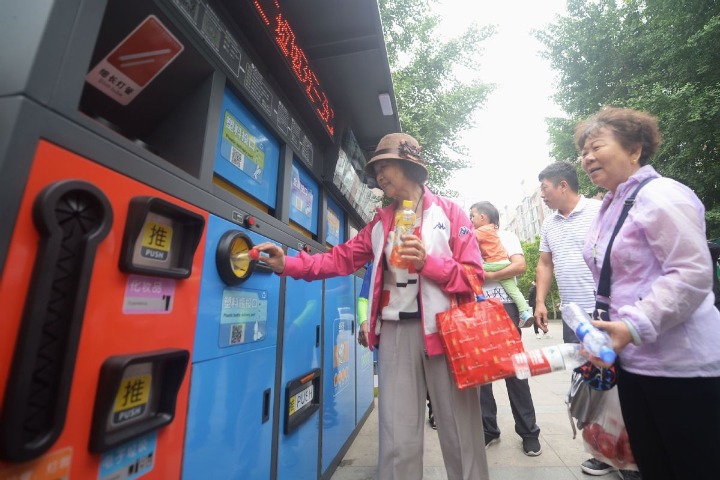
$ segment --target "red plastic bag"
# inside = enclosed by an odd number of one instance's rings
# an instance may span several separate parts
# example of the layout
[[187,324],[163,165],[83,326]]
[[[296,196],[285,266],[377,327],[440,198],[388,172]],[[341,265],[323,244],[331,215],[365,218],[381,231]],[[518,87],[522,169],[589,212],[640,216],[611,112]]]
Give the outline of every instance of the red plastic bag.
[[502,302],[496,299],[483,299],[476,302],[457,305],[454,299],[450,310],[437,314],[436,318],[439,332],[449,365],[459,389],[473,387],[515,375],[511,358],[513,354],[519,353],[524,351],[520,335],[515,324],[504,309]]
[[592,393],[600,396],[600,402],[595,409],[594,418],[589,419],[582,427],[582,433],[585,450],[593,455],[597,459],[623,470],[638,470],[630,445],[628,436],[622,416],[617,389],[616,387],[606,391],[596,391]]

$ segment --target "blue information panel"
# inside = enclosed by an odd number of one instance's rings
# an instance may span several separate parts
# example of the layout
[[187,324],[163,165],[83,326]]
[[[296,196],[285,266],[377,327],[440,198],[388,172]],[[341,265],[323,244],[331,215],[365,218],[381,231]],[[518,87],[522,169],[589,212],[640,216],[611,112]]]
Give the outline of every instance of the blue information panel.
[[235,288],[224,288],[222,300],[222,311],[220,316],[219,345],[223,347],[245,343],[261,341],[266,337],[267,315],[267,303],[268,295],[266,291],[233,287]]
[[317,182],[315,182],[297,160],[293,160],[292,165],[291,181],[290,204],[290,219],[313,234],[317,234],[318,220],[319,190]]
[[327,201],[327,208],[325,216],[326,239],[325,240],[328,245],[337,245],[345,241],[345,213],[340,208],[338,204],[328,196]]
[[222,178],[271,208],[275,209],[279,158],[279,143],[275,138],[230,91],[226,90],[224,95],[219,128],[219,135],[216,148],[215,171]]

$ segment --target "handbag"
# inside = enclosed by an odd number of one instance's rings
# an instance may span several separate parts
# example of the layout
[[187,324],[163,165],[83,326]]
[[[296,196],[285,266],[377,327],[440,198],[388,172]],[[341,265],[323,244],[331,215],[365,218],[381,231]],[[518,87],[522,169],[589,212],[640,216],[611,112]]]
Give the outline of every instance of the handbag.
[[472,269],[465,265],[466,273],[476,295],[476,302],[458,304],[454,294],[451,298],[451,308],[436,315],[438,330],[449,367],[459,389],[471,388],[500,379],[516,375],[511,359],[512,355],[524,351],[519,331],[513,321],[507,313],[501,301],[483,296],[480,282]]
[[[642,180],[632,193],[626,198],[621,212],[615,225],[605,253],[601,269],[596,298],[610,298],[610,283],[611,273],[610,254],[614,240],[635,201],[638,192],[650,181],[655,177],[651,177]],[[615,386],[617,378],[617,362],[608,368],[599,368],[589,361],[574,370],[589,384],[592,389],[599,390],[608,390]],[[596,303],[593,318],[600,320],[609,321],[609,304],[598,299]]]
[[567,406],[569,418],[573,433],[573,439],[575,439],[577,434],[576,425],[573,418],[577,421],[577,429],[582,429],[596,417],[603,403],[602,396],[609,390],[598,390],[591,387],[581,373],[573,372],[571,382],[570,388],[566,396],[565,402]]

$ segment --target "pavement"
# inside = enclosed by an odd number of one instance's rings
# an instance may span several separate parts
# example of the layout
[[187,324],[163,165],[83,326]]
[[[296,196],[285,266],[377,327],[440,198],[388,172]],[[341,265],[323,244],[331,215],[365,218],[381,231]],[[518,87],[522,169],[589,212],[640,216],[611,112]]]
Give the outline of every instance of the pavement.
[[[562,371],[529,378],[538,424],[541,430],[539,439],[542,447],[542,455],[535,457],[526,456],[522,450],[521,438],[514,432],[514,424],[504,380],[494,382],[493,389],[498,409],[498,422],[501,432],[500,442],[490,446],[487,451],[488,462],[491,480],[590,480],[594,478],[605,480],[617,480],[621,478],[616,472],[600,477],[589,476],[581,471],[580,464],[591,456],[584,449],[580,431],[574,440],[564,399],[570,385],[570,372]],[[371,413],[330,480],[376,480],[378,427],[377,407]],[[443,480],[447,479],[436,431],[426,423],[424,453],[424,480]],[[560,320],[551,320],[549,326],[550,338],[536,339],[532,328],[522,329],[523,339],[526,350],[562,343],[562,324]]]

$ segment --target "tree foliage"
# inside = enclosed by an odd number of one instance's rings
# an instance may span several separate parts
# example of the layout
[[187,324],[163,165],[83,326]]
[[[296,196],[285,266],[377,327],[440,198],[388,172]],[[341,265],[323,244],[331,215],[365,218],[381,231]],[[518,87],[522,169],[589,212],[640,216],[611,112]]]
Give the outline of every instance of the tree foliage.
[[[646,111],[658,117],[664,143],[652,163],[659,173],[677,180],[691,187],[704,203],[707,211],[708,237],[720,236],[720,80],[720,1],[714,0],[568,0],[567,13],[535,36],[546,46],[545,55],[559,75],[559,84],[555,99],[569,117],[549,120],[553,157],[558,160],[577,159],[577,153],[572,142],[573,127],[579,121],[606,105],[622,106]],[[598,189],[581,173],[581,191],[593,195]]]
[[467,154],[466,147],[458,142],[459,133],[471,127],[473,113],[484,104],[492,87],[477,80],[463,81],[457,78],[457,67],[477,68],[477,56],[480,44],[494,33],[493,27],[471,27],[460,35],[447,41],[442,41],[437,32],[438,18],[430,13],[433,0],[380,0],[379,4],[402,130],[416,138],[423,147],[423,154],[429,169],[428,185],[436,193],[448,196],[457,196],[457,192],[447,189],[446,184],[453,171],[468,166],[464,158]]
[[[536,270],[540,256],[539,249],[540,238],[539,236],[530,242],[523,242],[522,247],[525,258],[527,268],[525,273],[518,279],[518,288],[527,296],[532,282],[536,277]],[[559,292],[553,274],[551,287],[546,298],[546,305],[549,312],[555,312],[555,306],[559,301]],[[557,318],[557,313],[551,317]]]

